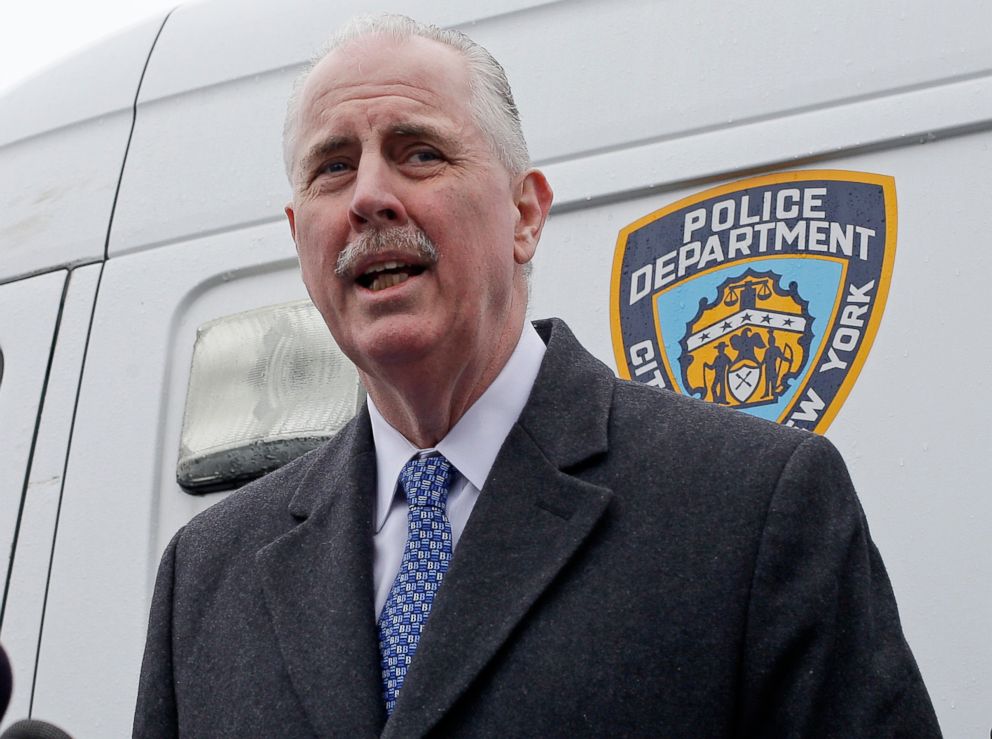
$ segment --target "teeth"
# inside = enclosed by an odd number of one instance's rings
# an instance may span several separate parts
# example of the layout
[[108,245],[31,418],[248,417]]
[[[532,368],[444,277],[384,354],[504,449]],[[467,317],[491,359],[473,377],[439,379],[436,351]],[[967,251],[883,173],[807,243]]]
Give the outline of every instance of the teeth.
[[394,261],[387,262],[371,266],[366,272],[365,274],[372,274],[391,269],[394,269],[407,266],[405,263]]
[[386,274],[375,277],[372,282],[369,289],[374,292],[388,288],[399,284],[407,280],[409,275],[403,272],[399,273]]

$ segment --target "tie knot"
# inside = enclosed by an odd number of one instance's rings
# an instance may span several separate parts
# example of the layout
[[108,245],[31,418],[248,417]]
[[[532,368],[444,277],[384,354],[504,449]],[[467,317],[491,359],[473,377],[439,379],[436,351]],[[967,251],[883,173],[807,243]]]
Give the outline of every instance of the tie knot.
[[437,454],[426,457],[416,457],[407,462],[400,474],[400,481],[410,507],[436,506],[444,512],[453,469],[449,461],[443,455]]

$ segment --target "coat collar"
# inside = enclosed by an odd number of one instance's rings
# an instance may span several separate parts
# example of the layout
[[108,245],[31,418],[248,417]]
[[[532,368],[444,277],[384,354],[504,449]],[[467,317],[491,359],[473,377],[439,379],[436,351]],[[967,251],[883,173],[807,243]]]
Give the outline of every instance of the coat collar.
[[563,321],[554,318],[535,322],[535,327],[548,348],[531,396],[518,422],[533,438],[535,443],[557,469],[566,470],[608,450],[608,425],[613,394],[614,374],[583,348]]
[[[349,483],[354,481],[354,477],[349,478],[349,473],[357,471],[361,484],[371,483],[374,487],[375,477],[374,446],[368,409],[363,402],[355,417],[333,438],[313,452],[313,459],[291,498],[288,506],[290,513],[298,519],[305,520],[320,507],[332,504],[336,497],[330,494],[329,481]],[[373,461],[369,470],[365,466],[368,455]],[[357,461],[361,460],[359,468],[355,469]]]

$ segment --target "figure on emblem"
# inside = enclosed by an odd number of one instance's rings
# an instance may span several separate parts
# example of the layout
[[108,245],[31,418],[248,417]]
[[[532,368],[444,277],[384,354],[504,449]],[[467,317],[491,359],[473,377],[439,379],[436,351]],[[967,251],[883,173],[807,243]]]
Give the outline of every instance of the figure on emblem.
[[[764,394],[773,399],[778,397],[782,390],[779,386],[780,369],[783,364],[787,364],[787,372],[791,367],[791,358],[777,344],[773,330],[768,329],[768,345],[762,359],[765,380],[764,389]],[[791,355],[791,348],[786,344],[786,349]]]
[[717,350],[717,354],[714,358],[712,363],[706,363],[703,368],[714,371],[714,378],[710,386],[710,390],[713,402],[726,405],[726,377],[732,361],[725,351],[727,345],[725,342],[721,342],[716,345]]

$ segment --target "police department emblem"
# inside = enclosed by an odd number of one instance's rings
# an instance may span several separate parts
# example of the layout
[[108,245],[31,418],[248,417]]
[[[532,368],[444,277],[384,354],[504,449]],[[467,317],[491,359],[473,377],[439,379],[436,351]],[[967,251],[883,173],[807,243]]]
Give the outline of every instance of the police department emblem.
[[758,177],[699,193],[640,219],[619,232],[612,277],[611,314],[614,349],[621,376],[736,408],[768,419],[822,433],[835,416],[854,383],[877,331],[888,290],[895,253],[896,213],[894,179],[882,175],[841,171],[804,171]]

